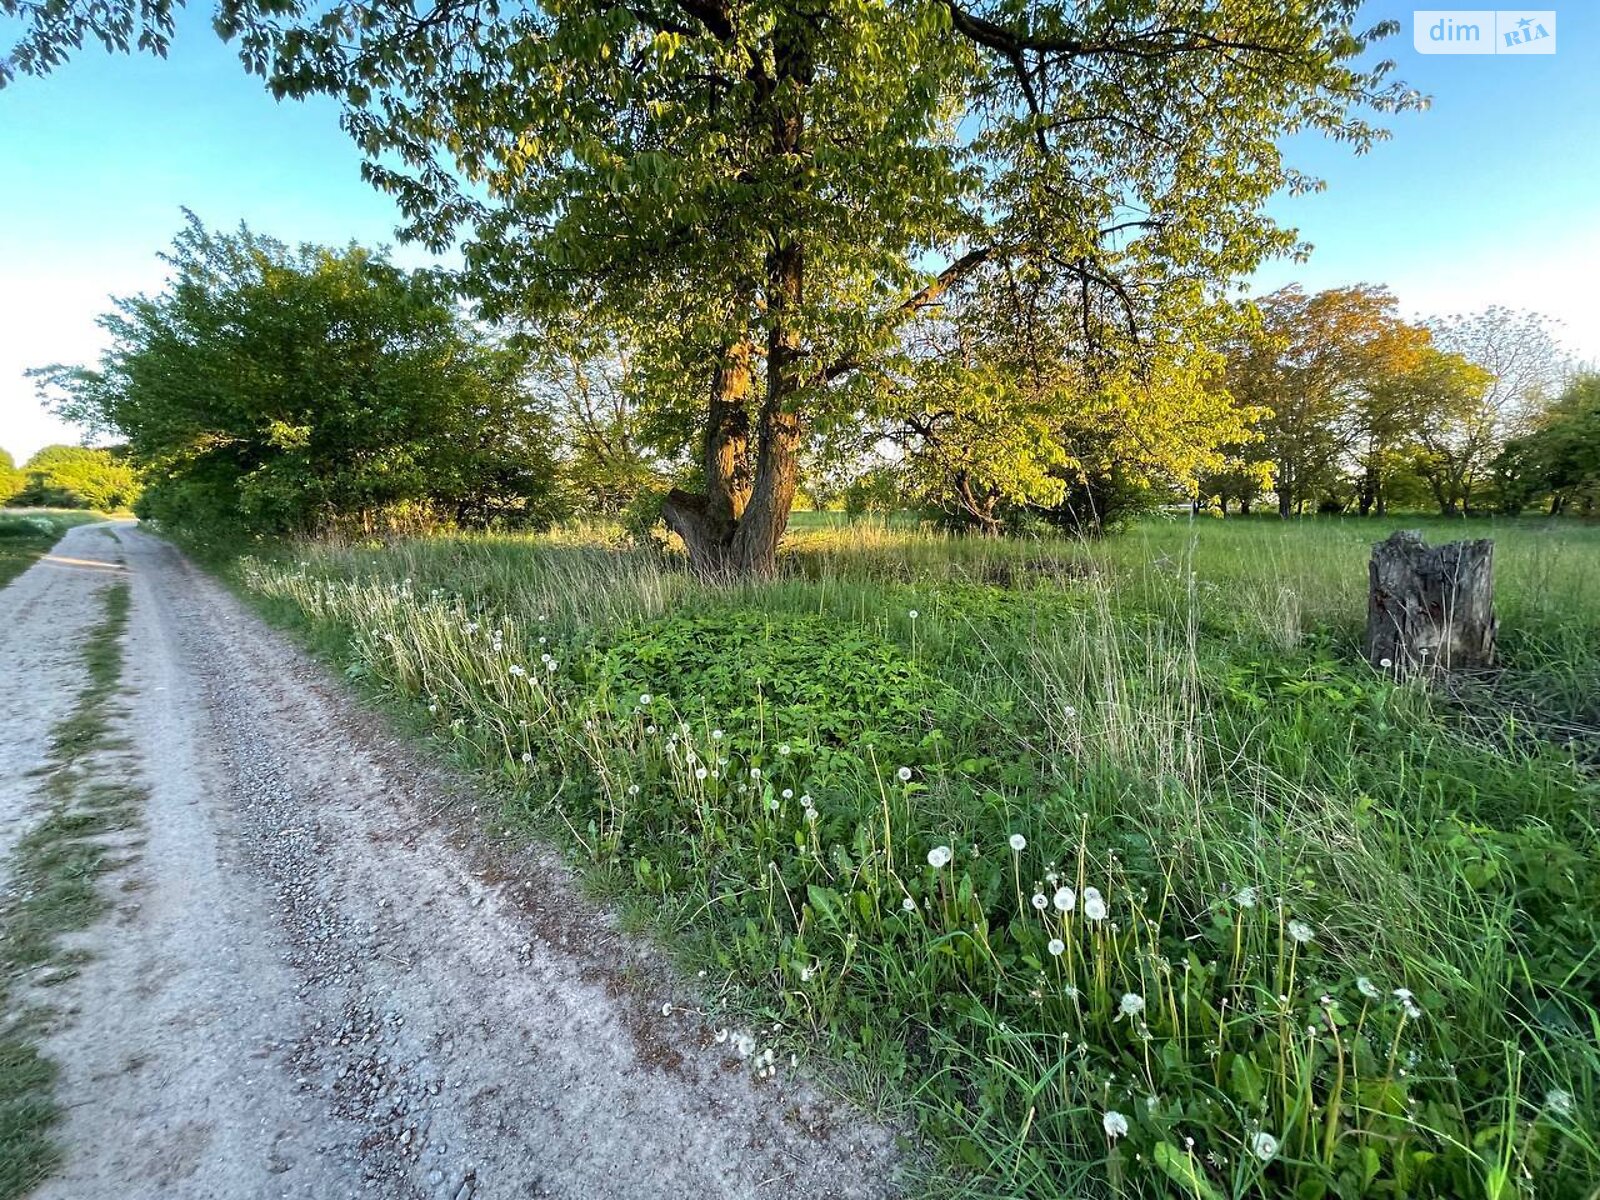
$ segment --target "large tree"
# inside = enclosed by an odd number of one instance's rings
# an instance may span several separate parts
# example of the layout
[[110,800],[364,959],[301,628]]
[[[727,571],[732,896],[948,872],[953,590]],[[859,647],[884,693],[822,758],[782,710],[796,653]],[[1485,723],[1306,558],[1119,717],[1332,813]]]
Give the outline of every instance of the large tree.
[[[1387,78],[1389,65],[1359,66],[1374,39],[1394,32],[1393,22],[1354,32],[1360,0],[1105,0],[1018,5],[1010,0],[570,0],[505,7],[491,0],[407,3],[223,0],[217,27],[280,95],[337,94],[373,181],[396,195],[413,235],[443,246],[467,228],[466,258],[476,290],[491,315],[541,315],[582,302],[649,330],[647,350],[679,383],[668,405],[692,406],[703,486],[671,494],[663,513],[704,570],[770,571],[797,485],[798,451],[807,433],[860,411],[853,380],[898,342],[898,331],[977,267],[997,263],[1050,276],[1124,318],[1113,353],[1136,366],[1147,334],[1215,303],[1225,282],[1295,242],[1262,212],[1272,193],[1304,183],[1279,156],[1283,136],[1314,129],[1363,149],[1381,134],[1360,114],[1418,101]],[[22,71],[46,70],[87,35],[160,50],[170,32],[171,0],[0,0],[31,23],[13,62]]]
[[111,341],[97,368],[52,367],[35,372],[62,416],[127,439],[130,454],[146,473],[145,512],[193,531],[285,532],[344,525],[367,529],[398,517],[482,522],[497,517],[539,519],[552,491],[554,473],[546,418],[531,409],[523,387],[523,357],[488,341],[457,311],[449,285],[429,272],[406,272],[362,248],[290,247],[242,228],[232,236],[207,231],[193,216],[165,258],[173,274],[162,292],[121,300],[101,322]]

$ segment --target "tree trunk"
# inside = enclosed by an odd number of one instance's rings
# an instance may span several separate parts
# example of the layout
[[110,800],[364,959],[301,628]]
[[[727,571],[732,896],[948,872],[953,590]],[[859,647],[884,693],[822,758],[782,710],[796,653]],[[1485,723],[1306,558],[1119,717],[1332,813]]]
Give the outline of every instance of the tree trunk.
[[707,492],[696,494],[673,488],[662,507],[663,521],[684,540],[692,568],[704,574],[719,574],[728,569],[733,538],[750,500],[753,484],[749,450],[750,421],[749,404],[752,396],[751,347],[747,341],[737,342],[726,351],[714,371],[709,400],[707,428],[701,457]]
[[1252,503],[1250,499],[1246,497],[1241,497],[1239,504],[1239,512],[1241,516],[1248,516],[1251,512]]
[[1369,567],[1369,599],[1364,651],[1375,667],[1403,676],[1419,672],[1491,666],[1494,661],[1497,624],[1493,609],[1493,541],[1485,538],[1428,548],[1417,531],[1396,531],[1385,542],[1375,543]]

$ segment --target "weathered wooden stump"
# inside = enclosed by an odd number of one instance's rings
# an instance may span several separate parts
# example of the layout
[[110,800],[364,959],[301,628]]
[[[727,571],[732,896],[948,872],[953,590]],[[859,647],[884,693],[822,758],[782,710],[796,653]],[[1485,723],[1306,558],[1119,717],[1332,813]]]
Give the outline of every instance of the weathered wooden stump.
[[1497,624],[1493,609],[1493,541],[1486,538],[1427,548],[1418,531],[1396,531],[1385,541],[1374,545],[1369,570],[1369,599],[1364,651],[1373,666],[1402,675],[1428,671],[1492,666]]

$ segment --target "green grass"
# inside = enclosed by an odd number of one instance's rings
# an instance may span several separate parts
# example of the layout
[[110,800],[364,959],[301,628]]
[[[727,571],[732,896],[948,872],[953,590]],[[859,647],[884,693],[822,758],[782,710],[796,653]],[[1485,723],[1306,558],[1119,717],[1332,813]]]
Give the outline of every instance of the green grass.
[[53,730],[47,771],[41,775],[40,793],[49,810],[20,840],[5,868],[9,891],[0,907],[0,1200],[26,1195],[55,1169],[61,1156],[49,1133],[62,1114],[51,1093],[57,1069],[39,1051],[39,1031],[49,1012],[29,1000],[26,985],[60,981],[76,967],[77,957],[61,950],[61,935],[91,926],[109,906],[98,882],[119,864],[118,851],[98,840],[103,834],[130,826],[137,818],[138,790],[95,780],[92,757],[115,746],[110,727],[122,666],[122,641],[130,600],[129,586],[120,580],[105,589],[103,618],[85,640],[82,658],[85,680],[71,713]]
[[917,1194],[992,1196],[1587,1196],[1600,1171],[1595,1128],[1600,850],[1592,760],[1600,683],[1600,528],[1532,522],[1424,524],[1430,537],[1495,536],[1506,670],[1453,698],[1377,676],[1358,657],[1369,544],[1404,522],[1151,521],[1104,543],[956,539],[874,522],[799,528],[776,581],[712,589],[655,553],[586,545],[571,536],[441,538],[379,546],[306,546],[240,563],[242,585],[499,789],[510,828],[558,837],[634,924],[658,930],[744,1027],[781,1025],[777,1051],[820,1049],[858,1095],[904,1108],[937,1156]]
[[35,510],[0,510],[0,587],[3,587],[49,550],[70,527],[104,519],[101,515],[84,511],[39,509]]

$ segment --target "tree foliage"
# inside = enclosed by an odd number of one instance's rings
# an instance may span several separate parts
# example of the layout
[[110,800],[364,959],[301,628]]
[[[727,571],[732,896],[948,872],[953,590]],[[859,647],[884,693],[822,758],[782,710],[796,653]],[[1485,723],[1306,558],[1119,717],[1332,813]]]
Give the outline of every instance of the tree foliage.
[[[1152,358],[1148,338],[1218,307],[1227,281],[1295,242],[1262,212],[1273,192],[1306,184],[1279,155],[1283,136],[1314,129],[1363,149],[1381,134],[1361,114],[1418,102],[1388,78],[1389,65],[1356,65],[1393,23],[1357,32],[1358,0],[1109,0],[1017,6],[1007,0],[777,3],[736,0],[591,0],[507,7],[488,0],[444,0],[424,11],[405,5],[224,0],[216,24],[279,95],[335,94],[372,180],[397,197],[413,235],[442,247],[464,229],[472,284],[491,316],[544,316],[582,306],[635,326],[654,368],[678,380],[665,406],[684,416],[685,450],[701,459],[701,488],[672,492],[663,511],[701,567],[767,571],[793,501],[805,439],[858,416],[875,367],[898,352],[904,328],[980,267],[1001,266],[1079,295],[1081,311],[1106,311],[1088,374],[1139,380]],[[86,36],[159,50],[170,32],[169,0],[68,0],[38,7],[0,0],[29,19],[16,67],[44,71]]]
[[30,507],[82,508],[106,512],[122,511],[132,507],[141,492],[138,476],[121,450],[52,444],[41,449],[31,456],[20,473],[18,489],[10,498],[13,504]]
[[1541,495],[1548,496],[1552,516],[1573,510],[1591,516],[1600,506],[1600,375],[1589,371],[1574,378],[1563,393],[1538,418],[1533,430],[1510,441],[1495,464],[1506,506],[1514,511]]
[[163,293],[121,300],[102,323],[112,340],[97,369],[54,367],[36,372],[63,417],[123,436],[146,477],[145,512],[172,525],[279,533],[342,524],[368,529],[397,518],[436,517],[479,523],[497,517],[539,520],[551,501],[552,479],[547,423],[522,394],[523,357],[486,341],[455,309],[447,284],[428,272],[408,273],[362,249],[291,248],[243,228],[233,235],[211,234],[192,216],[166,257],[173,274]]

